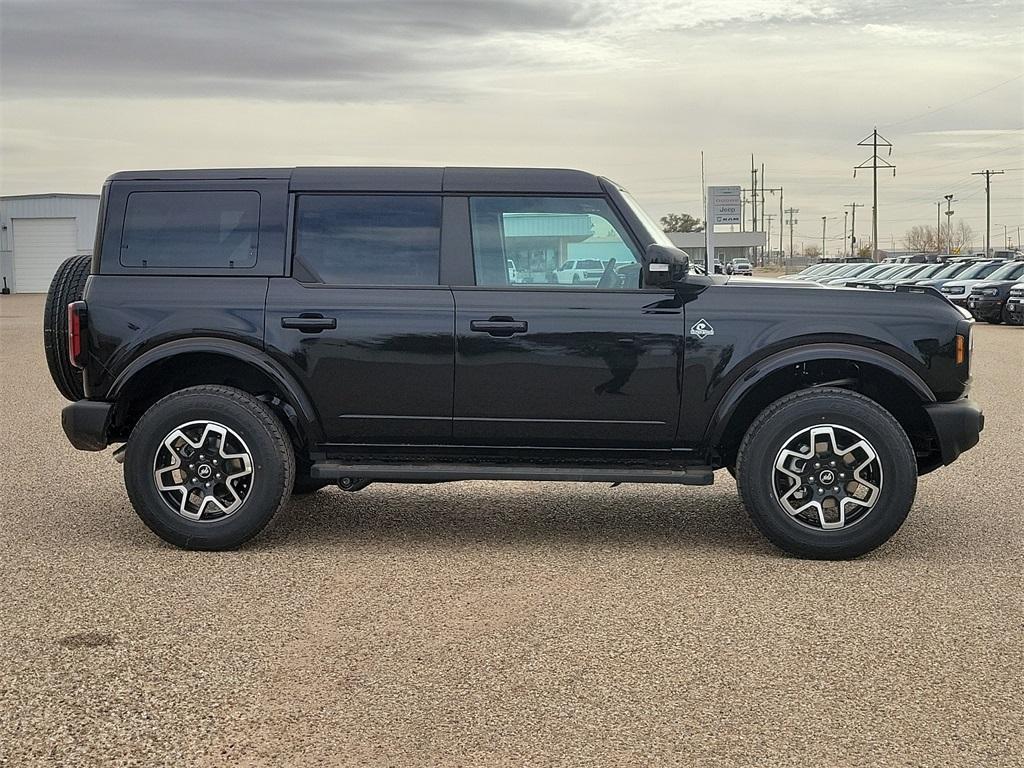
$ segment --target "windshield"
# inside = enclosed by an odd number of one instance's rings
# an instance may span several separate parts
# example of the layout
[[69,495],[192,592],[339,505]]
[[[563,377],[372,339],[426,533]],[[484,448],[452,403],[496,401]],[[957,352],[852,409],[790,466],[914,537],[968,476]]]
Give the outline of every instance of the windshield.
[[920,279],[928,278],[932,277],[936,274],[942,269],[944,265],[940,264],[936,264],[928,267],[917,274],[916,277]]
[[639,205],[627,191],[619,188],[619,192],[629,208],[645,227],[653,238],[657,244],[670,247],[677,248],[666,233],[662,229]]
[[989,277],[993,280],[1016,280],[1024,271],[1024,263],[1016,262],[1012,262],[993,272]]
[[819,273],[824,271],[829,265],[820,264],[816,264],[806,268],[797,274],[803,275],[807,275]]
[[902,278],[908,278],[913,276],[917,276],[924,273],[924,272],[928,267],[927,265],[919,264],[920,265],[915,265],[911,268],[902,271],[898,273],[898,276]]
[[987,276],[1002,265],[998,263],[984,262],[973,265],[958,276],[961,280],[979,279]]
[[856,264],[858,265],[848,265],[835,273],[835,277],[844,276],[852,276],[858,274],[863,271],[863,265]]
[[951,264],[945,265],[943,269],[934,275],[936,279],[952,277],[958,274],[968,267],[970,263],[955,263]]
[[878,266],[877,264],[865,263],[858,265],[857,269],[850,273],[851,276],[862,276],[870,274],[876,270]]

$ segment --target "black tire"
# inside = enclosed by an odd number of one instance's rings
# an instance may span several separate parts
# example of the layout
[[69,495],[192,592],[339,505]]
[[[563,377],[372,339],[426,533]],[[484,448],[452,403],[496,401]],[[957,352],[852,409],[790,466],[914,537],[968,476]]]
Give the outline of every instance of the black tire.
[[[914,500],[917,484],[917,468],[915,454],[906,433],[892,415],[876,402],[858,393],[836,388],[823,388],[792,393],[771,404],[753,421],[742,442],[737,459],[738,488],[741,498],[754,524],[776,546],[795,556],[816,559],[849,559],[865,554],[888,540],[901,526]],[[774,479],[776,458],[788,439],[805,429],[820,424],[831,424],[860,433],[873,447],[883,474],[877,503],[862,517],[844,528],[826,530],[804,524],[785,510],[775,492]]]
[[51,378],[62,396],[71,401],[76,401],[84,398],[82,372],[71,365],[68,348],[67,307],[69,303],[81,300],[91,268],[91,255],[69,257],[58,268],[51,282],[44,307],[43,330],[44,351]]
[[[176,392],[155,403],[137,423],[127,445],[124,466],[125,485],[130,499],[138,515],[151,530],[167,542],[190,550],[220,550],[236,548],[261,532],[287,501],[294,483],[295,461],[292,446],[285,428],[267,405],[246,392],[225,386],[196,386]],[[230,514],[213,520],[192,520],[173,510],[158,488],[154,478],[154,464],[165,437],[181,425],[204,420],[215,422],[235,432],[244,442],[251,456],[251,483],[240,506]]]

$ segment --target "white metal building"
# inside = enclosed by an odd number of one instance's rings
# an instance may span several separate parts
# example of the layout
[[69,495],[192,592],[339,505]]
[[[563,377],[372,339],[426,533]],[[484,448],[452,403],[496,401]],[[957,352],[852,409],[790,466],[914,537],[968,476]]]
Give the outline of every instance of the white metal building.
[[99,207],[99,195],[41,194],[8,196],[0,197],[0,274],[12,292],[29,293],[46,292],[57,268],[67,257],[92,253]]

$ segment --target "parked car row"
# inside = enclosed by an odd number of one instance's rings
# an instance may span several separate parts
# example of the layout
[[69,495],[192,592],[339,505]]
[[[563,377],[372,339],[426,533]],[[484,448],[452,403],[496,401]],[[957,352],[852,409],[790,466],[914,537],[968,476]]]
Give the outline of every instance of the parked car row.
[[1024,320],[1024,258],[981,257],[960,257],[941,263],[916,262],[850,263],[815,264],[794,275],[789,275],[779,279],[811,282],[827,287],[846,287],[894,291],[899,286],[931,287],[938,291],[955,305],[967,310],[977,319],[992,323],[1022,324]]

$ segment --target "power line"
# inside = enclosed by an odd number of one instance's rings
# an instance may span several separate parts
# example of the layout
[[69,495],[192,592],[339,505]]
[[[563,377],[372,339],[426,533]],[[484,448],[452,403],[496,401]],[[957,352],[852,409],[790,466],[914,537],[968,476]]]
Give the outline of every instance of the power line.
[[1024,77],[1024,74],[1020,74],[981,91],[953,102],[918,114],[897,122],[886,124],[884,127],[890,128],[901,125],[952,107],[993,91],[1001,87]]

